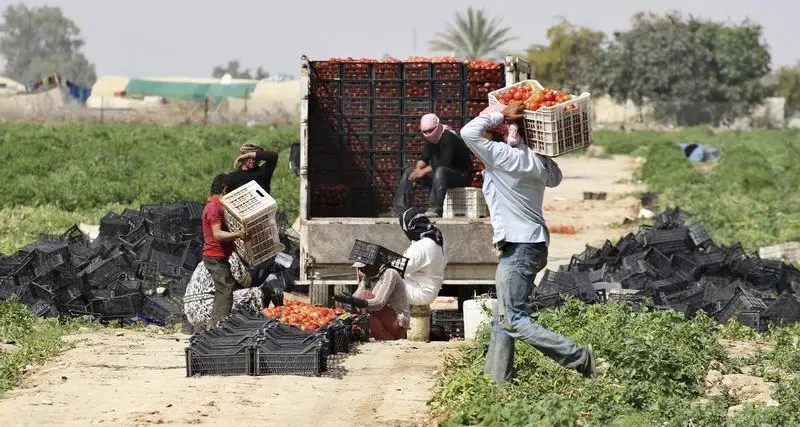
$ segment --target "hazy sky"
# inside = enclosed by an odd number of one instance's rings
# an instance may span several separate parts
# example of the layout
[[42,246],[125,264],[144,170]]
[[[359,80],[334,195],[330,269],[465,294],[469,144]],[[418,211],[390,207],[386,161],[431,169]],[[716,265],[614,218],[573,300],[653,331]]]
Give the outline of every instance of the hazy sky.
[[[765,37],[770,46],[774,65],[791,64],[800,59],[795,24],[791,17],[800,15],[800,3],[787,0],[674,0],[666,1],[638,0],[499,1],[413,0],[378,1],[340,0],[274,0],[270,1],[220,0],[33,0],[24,2],[30,6],[47,4],[59,7],[82,28],[86,42],[85,53],[96,65],[98,73],[131,76],[208,76],[215,65],[237,58],[248,69],[262,65],[270,72],[285,72],[296,75],[301,54],[305,54],[314,59],[324,59],[332,56],[379,57],[386,53],[401,58],[411,54],[428,55],[427,43],[452,17],[455,9],[464,10],[467,6],[484,7],[493,14],[502,16],[518,40],[508,45],[510,49],[523,48],[533,43],[545,43],[545,31],[561,15],[575,23],[609,32],[628,29],[631,15],[638,11],[675,9],[707,18],[740,22],[747,17],[763,25]],[[0,0],[2,8],[18,1]]]

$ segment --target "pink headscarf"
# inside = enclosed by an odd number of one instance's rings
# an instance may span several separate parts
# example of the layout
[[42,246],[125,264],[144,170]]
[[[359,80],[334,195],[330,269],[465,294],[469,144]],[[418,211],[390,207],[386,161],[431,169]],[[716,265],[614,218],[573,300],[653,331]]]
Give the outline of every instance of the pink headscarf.
[[445,130],[452,131],[452,128],[447,125],[441,124],[439,119],[434,113],[425,114],[421,119],[420,124],[420,131],[436,128],[430,135],[423,135],[428,141],[434,144],[438,144]]
[[[513,147],[516,147],[522,139],[519,134],[517,124],[512,124],[502,123],[494,128],[502,134],[506,143]],[[496,112],[500,112],[506,107],[502,105],[497,104],[488,106],[479,115],[484,117],[489,115],[489,113]]]

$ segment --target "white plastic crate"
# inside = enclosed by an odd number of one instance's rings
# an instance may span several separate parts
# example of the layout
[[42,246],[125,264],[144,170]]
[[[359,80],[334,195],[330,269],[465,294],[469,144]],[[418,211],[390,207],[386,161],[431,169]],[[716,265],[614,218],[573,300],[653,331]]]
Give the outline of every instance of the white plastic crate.
[[448,189],[445,198],[443,212],[443,218],[449,218],[461,217],[472,218],[480,218],[489,216],[489,211],[481,189],[472,187],[464,187],[460,188],[454,188]]
[[765,259],[778,260],[790,263],[794,263],[800,260],[800,243],[796,242],[788,242],[782,244],[766,247],[759,248],[759,257]]
[[[579,96],[552,107],[542,107],[536,111],[524,110],[524,133],[527,143],[536,153],[551,157],[556,157],[581,148],[587,147],[593,143],[591,93],[585,92]],[[542,85],[536,80],[526,80],[505,88],[490,92],[488,98],[490,105],[503,105],[496,97],[513,87],[528,85],[543,89]]]
[[249,238],[245,241],[237,238],[234,242],[237,253],[243,258],[248,265],[255,266],[269,259],[285,249],[280,241],[279,232],[276,219],[277,203],[256,181],[251,181],[245,185],[223,196],[221,202],[225,208],[224,217],[229,231],[236,232],[244,229]]

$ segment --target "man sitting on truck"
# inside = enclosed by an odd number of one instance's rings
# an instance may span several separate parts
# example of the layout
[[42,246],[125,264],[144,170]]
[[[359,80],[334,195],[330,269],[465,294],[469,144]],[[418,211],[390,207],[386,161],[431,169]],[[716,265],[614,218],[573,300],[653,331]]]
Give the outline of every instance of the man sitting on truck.
[[485,164],[483,192],[490,211],[494,233],[493,242],[500,255],[495,281],[497,300],[484,371],[491,374],[499,384],[511,380],[514,355],[514,340],[519,339],[533,346],[563,366],[575,369],[585,376],[593,376],[595,368],[594,355],[591,346],[581,347],[565,337],[538,325],[530,315],[529,298],[533,292],[535,275],[547,265],[549,234],[542,212],[542,205],[545,188],[559,185],[563,177],[558,165],[550,158],[537,154],[524,143],[513,127],[504,122],[514,124],[521,119],[524,109],[520,103],[513,103],[507,107],[490,106],[461,130],[461,135],[469,149]]
[[243,145],[240,149],[240,154],[236,159],[234,163],[235,170],[231,173],[236,182],[243,184],[255,180],[267,193],[271,193],[271,181],[278,162],[278,153],[271,151],[266,151],[251,141]]
[[415,166],[407,168],[402,175],[393,202],[394,213],[399,216],[409,208],[412,195],[418,182],[430,190],[429,200],[426,215],[434,218],[442,216],[445,197],[448,188],[467,187],[470,182],[472,164],[470,152],[459,135],[448,126],[442,124],[436,114],[426,114],[421,118],[420,129],[426,141],[421,155]]

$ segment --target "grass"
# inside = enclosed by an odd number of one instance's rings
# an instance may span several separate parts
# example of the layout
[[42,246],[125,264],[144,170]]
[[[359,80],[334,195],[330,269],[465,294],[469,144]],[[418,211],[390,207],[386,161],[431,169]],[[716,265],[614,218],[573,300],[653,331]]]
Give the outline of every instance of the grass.
[[296,128],[288,127],[273,129],[238,126],[185,126],[169,127],[153,125],[73,123],[47,126],[16,124],[0,125],[0,158],[4,158],[3,167],[4,178],[0,183],[0,253],[10,253],[36,239],[41,232],[62,232],[75,222],[98,223],[100,218],[109,211],[119,212],[126,207],[137,208],[142,204],[205,199],[214,174],[229,171],[241,145],[248,140],[254,140],[264,148],[280,152],[279,164],[272,181],[272,195],[293,220],[298,214],[298,179],[288,168],[289,147],[298,137]]
[[0,350],[0,395],[20,384],[27,365],[37,365],[58,354],[70,345],[62,339],[66,335],[76,332],[80,327],[90,325],[86,322],[76,321],[65,323],[60,323],[55,319],[44,319],[34,316],[23,304],[12,301],[1,301],[0,306],[0,340],[14,349]]
[[[588,380],[571,370],[564,369],[532,347],[522,344],[516,345],[516,379],[500,388],[482,372],[488,340],[488,328],[483,328],[474,344],[465,344],[457,355],[449,358],[429,405],[442,426],[473,425],[506,426],[604,426],[704,426],[797,425],[800,407],[800,362],[798,341],[800,326],[772,330],[772,335],[762,336],[740,325],[717,326],[713,320],[702,314],[689,321],[673,311],[649,311],[630,313],[626,307],[616,302],[596,305],[587,305],[571,299],[564,307],[538,314],[537,322],[582,344],[592,343],[600,360],[597,377]],[[728,408],[743,403],[733,392],[710,397],[704,381],[710,365],[726,374],[752,372],[777,386],[774,397],[782,406],[775,408],[748,404],[736,418],[728,418]],[[769,345],[756,356],[747,360],[735,360],[727,356],[718,340],[733,337],[743,339],[758,339]]]

